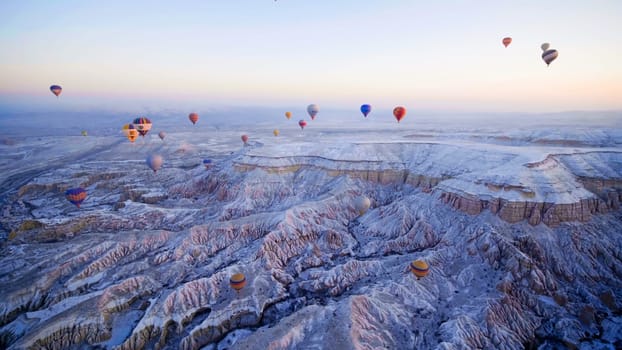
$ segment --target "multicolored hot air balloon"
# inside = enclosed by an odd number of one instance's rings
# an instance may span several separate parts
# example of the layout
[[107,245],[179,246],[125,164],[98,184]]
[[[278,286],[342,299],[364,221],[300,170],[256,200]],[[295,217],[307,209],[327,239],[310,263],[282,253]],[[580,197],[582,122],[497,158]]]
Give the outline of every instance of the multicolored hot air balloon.
[[279,135],[280,133],[281,132],[277,129],[275,129],[274,128],[273,133],[275,137]]
[[163,157],[157,154],[152,154],[147,157],[146,162],[149,167],[156,173],[161,167],[163,163]]
[[558,51],[554,49],[549,49],[542,53],[542,58],[548,66],[552,62],[558,57]]
[[315,104],[311,104],[307,107],[307,111],[310,116],[313,121],[319,111],[319,106]]
[[548,50],[550,46],[550,44],[548,43],[543,43],[541,46],[541,50],[544,52]]
[[507,48],[510,44],[512,42],[512,38],[510,37],[506,37],[502,39],[502,41],[503,45]]
[[291,119],[292,115],[292,113],[288,111],[286,113],[285,111],[285,116],[288,120]]
[[122,133],[126,136],[128,135],[129,129],[131,125],[132,124],[124,124],[121,131],[122,131]]
[[72,188],[65,191],[65,195],[66,199],[70,201],[73,204],[80,208],[81,203],[86,199],[87,195],[87,194],[86,190],[80,187],[78,188]]
[[246,134],[243,134],[241,137],[241,138],[245,145],[246,145],[249,138]]
[[395,107],[393,111],[394,116],[398,122],[398,123],[403,119],[406,114],[406,110],[404,107],[400,106],[396,107]]
[[190,113],[188,117],[189,119],[193,124],[193,126],[197,122],[199,118],[198,114],[193,112],[194,113]]
[[239,294],[240,290],[244,288],[246,284],[246,279],[244,274],[240,273],[234,273],[230,278],[230,286]]
[[369,208],[371,204],[371,202],[369,198],[363,195],[358,197],[354,200],[354,206],[357,211],[358,211],[359,215],[360,216],[364,215]]
[[133,124],[136,129],[139,133],[143,137],[148,133],[152,126],[151,120],[145,117],[140,117],[135,119],[134,118]]
[[132,124],[129,124],[128,129],[126,130],[124,130],[124,132],[126,135],[126,136],[130,141],[132,144],[137,138],[139,133],[138,132]]
[[203,163],[206,169],[209,169],[212,165],[212,160],[210,159],[205,159],[204,158]]
[[299,126],[300,126],[303,131],[305,127],[306,127],[307,123],[305,120],[304,120],[299,120]]
[[49,89],[56,97],[59,97],[62,91],[62,87],[58,85],[51,85]]
[[425,261],[421,260],[416,260],[412,262],[411,261],[410,268],[411,271],[417,278],[421,278],[427,276],[429,272],[429,266]]
[[159,138],[162,140],[164,140],[165,136],[166,138],[166,133],[164,131],[160,131],[158,134]]
[[364,116],[365,118],[370,113],[372,108],[371,105],[367,104],[363,104],[362,106],[361,104],[360,110]]

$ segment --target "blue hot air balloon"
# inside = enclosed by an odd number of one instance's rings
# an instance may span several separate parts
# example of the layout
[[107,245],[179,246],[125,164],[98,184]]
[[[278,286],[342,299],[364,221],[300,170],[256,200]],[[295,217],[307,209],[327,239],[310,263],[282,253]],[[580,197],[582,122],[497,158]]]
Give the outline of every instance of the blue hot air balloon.
[[204,158],[203,163],[207,170],[208,169],[210,168],[212,164],[212,160],[210,159],[205,159]]
[[364,105],[361,105],[360,109],[362,113],[366,118],[369,113],[370,113],[372,108],[371,105],[367,104],[362,104]]

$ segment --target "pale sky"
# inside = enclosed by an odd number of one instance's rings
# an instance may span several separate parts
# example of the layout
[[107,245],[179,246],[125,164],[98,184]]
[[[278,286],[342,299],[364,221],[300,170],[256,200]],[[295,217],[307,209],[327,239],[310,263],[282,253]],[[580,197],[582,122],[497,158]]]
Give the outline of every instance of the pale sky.
[[[403,104],[409,110],[485,112],[549,112],[573,110],[622,110],[622,0],[513,1],[285,0],[115,1],[0,1],[0,101],[5,106],[15,103],[42,105],[58,102],[48,89],[53,83],[63,86],[61,98],[65,104],[99,107],[137,103],[160,107],[187,105],[193,106],[228,105],[284,107],[311,103],[338,108],[358,107],[365,102],[384,109]],[[559,51],[559,57],[548,68],[542,60],[540,46],[545,41]],[[505,49],[500,41],[507,35],[513,38],[512,44]]]

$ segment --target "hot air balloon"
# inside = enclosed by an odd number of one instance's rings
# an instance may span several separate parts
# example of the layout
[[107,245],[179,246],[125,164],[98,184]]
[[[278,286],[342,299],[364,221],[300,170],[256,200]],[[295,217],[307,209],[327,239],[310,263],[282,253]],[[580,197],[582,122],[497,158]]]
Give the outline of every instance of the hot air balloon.
[[58,98],[62,91],[62,87],[58,85],[54,85],[50,86],[50,91]]
[[147,157],[146,162],[149,167],[155,172],[160,169],[163,163],[163,159],[162,156],[156,154],[152,154]]
[[285,112],[285,115],[288,120],[291,119],[292,115],[292,113],[288,111],[289,112]]
[[360,217],[361,216],[365,214],[365,213],[369,208],[371,204],[370,200],[368,197],[364,196],[358,196],[354,201],[354,206],[357,211],[358,211]]
[[86,130],[82,130],[81,133],[82,136],[87,136],[88,134]]
[[394,116],[398,122],[398,123],[403,119],[406,114],[406,110],[404,107],[400,106],[396,107],[395,107],[393,111]]
[[134,118],[133,124],[136,129],[139,133],[140,135],[144,137],[149,131],[151,129],[152,125],[151,121],[148,118],[144,117],[140,117],[135,119]]
[[246,280],[244,274],[240,273],[234,273],[230,278],[230,285],[239,295],[239,291],[244,288],[246,284]]
[[129,126],[127,130],[126,131],[124,130],[125,134],[126,132],[126,137],[133,143],[136,139],[138,136],[138,132],[132,124],[129,124]]
[[87,191],[86,193],[85,189],[78,187],[80,188],[73,188],[66,190],[65,195],[66,199],[70,201],[73,204],[80,208],[81,203],[85,200],[87,196]]
[[314,104],[311,104],[307,107],[307,111],[310,116],[313,121],[319,111],[319,109],[318,105]]
[[210,159],[205,159],[204,158],[203,163],[206,169],[209,169],[210,168],[212,164],[212,160]]
[[159,138],[162,140],[164,140],[165,136],[166,138],[166,133],[164,131],[160,131],[158,134]]
[[416,260],[412,262],[411,261],[410,268],[411,272],[418,278],[425,277],[429,272],[429,266],[425,261],[421,260]]
[[363,104],[362,106],[361,104],[360,110],[364,116],[365,118],[371,111],[371,105],[367,104]]
[[554,49],[550,49],[542,53],[542,58],[548,66],[552,62],[558,57],[558,51]]
[[194,113],[190,113],[188,117],[189,119],[193,124],[193,126],[197,122],[199,118],[198,114],[193,112]]
[[548,43],[543,43],[541,46],[541,50],[544,52],[548,50],[550,46],[550,44]]
[[249,138],[246,134],[243,134],[241,137],[241,138],[245,145],[246,145]]
[[274,128],[273,133],[275,137],[279,135],[280,133],[281,132],[277,129],[275,129]]
[[305,127],[306,127],[307,123],[305,120],[304,120],[299,120],[299,126],[300,126],[303,131]]
[[506,37],[502,39],[502,41],[503,45],[507,48],[510,44],[512,42],[512,38],[510,37]]

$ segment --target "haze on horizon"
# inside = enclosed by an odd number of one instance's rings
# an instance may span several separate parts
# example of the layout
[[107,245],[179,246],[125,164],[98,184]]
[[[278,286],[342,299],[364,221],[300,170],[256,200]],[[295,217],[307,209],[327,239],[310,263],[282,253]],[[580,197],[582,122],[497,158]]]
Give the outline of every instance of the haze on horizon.
[[[389,109],[396,105],[405,105],[412,116],[416,111],[505,112],[537,113],[576,110],[622,110],[622,50],[621,25],[622,1],[525,1],[517,3],[451,1],[440,3],[401,1],[344,1],[246,0],[242,1],[190,1],[179,4],[146,1],[93,3],[74,1],[32,1],[0,3],[0,77],[0,110],[21,109],[58,110],[59,104],[47,88],[52,84],[63,85],[62,108],[208,108],[212,106],[259,106],[282,109],[316,103],[325,108],[342,109],[369,103],[379,108]],[[561,55],[549,67],[542,61],[540,45],[548,41]],[[502,47],[501,38],[511,36],[514,40],[508,48]]]

